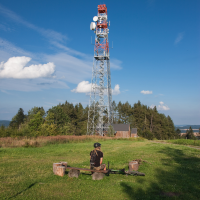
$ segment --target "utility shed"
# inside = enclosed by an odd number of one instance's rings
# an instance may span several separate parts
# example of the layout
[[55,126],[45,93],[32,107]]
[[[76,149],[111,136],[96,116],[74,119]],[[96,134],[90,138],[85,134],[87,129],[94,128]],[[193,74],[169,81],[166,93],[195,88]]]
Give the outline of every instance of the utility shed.
[[131,131],[131,137],[138,137],[137,132],[137,128],[132,128]]
[[120,138],[129,138],[130,136],[130,124],[112,124],[113,128],[115,132],[115,137]]

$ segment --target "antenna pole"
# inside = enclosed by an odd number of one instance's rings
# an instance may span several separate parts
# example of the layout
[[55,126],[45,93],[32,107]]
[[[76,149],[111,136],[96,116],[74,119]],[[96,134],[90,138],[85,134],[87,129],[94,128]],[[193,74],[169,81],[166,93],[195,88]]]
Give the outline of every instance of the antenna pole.
[[88,115],[87,134],[90,135],[98,135],[103,136],[107,132],[109,127],[113,121],[112,113],[112,94],[111,83],[110,64],[109,45],[108,36],[109,30],[108,28],[109,24],[107,20],[107,8],[105,4],[101,4],[103,5],[98,5],[98,11],[97,16],[93,17],[94,22],[91,22],[90,27],[91,30],[94,30],[95,34],[94,57],[92,74],[90,98]]

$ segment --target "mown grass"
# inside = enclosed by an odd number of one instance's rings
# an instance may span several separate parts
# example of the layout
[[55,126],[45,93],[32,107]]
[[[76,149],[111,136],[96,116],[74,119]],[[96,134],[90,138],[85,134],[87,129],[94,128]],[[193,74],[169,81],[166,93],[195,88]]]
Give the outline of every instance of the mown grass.
[[167,142],[175,144],[189,145],[196,146],[200,146],[200,140],[196,140],[186,139],[179,139],[175,140],[167,140]]
[[119,169],[123,168],[128,169],[128,162],[134,159],[142,159],[151,163],[143,162],[139,169],[140,172],[144,172],[147,176],[143,177],[129,176],[113,174],[109,176],[105,176],[103,180],[97,181],[93,181],[89,172],[82,172],[78,179],[74,178],[70,178],[66,175],[61,177],[54,175],[52,168],[53,163],[61,161],[67,161],[70,166],[85,168],[89,168],[89,153],[93,148],[93,141],[87,141],[79,143],[53,144],[36,148],[27,148],[23,147],[15,148],[0,148],[0,199],[105,199],[169,199],[200,199],[200,151],[181,145],[166,144],[154,143],[147,141],[140,142],[128,140],[109,140],[101,141],[97,137],[96,141],[101,142],[104,155],[104,163],[110,162],[110,167],[114,169]]

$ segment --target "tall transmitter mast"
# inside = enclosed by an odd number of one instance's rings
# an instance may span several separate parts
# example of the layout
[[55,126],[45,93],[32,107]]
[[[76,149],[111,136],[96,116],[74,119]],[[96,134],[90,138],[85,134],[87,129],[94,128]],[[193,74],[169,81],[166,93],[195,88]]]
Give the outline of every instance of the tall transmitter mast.
[[94,56],[91,86],[90,100],[89,107],[88,115],[87,134],[89,135],[98,134],[102,136],[104,135],[104,131],[107,130],[109,126],[112,122],[112,97],[111,82],[110,65],[109,48],[108,35],[109,31],[108,26],[110,26],[110,22],[108,25],[107,16],[107,8],[105,4],[101,4],[103,5],[98,5],[98,12],[97,16],[93,16],[93,21],[95,22],[91,22],[90,26],[90,30],[94,30],[95,36]]

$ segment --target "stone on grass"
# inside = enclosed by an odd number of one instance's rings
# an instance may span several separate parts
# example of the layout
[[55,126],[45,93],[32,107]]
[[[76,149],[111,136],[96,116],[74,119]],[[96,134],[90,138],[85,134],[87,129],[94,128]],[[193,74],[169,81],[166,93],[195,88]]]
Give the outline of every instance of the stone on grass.
[[92,179],[95,180],[99,180],[103,179],[103,178],[105,174],[103,173],[96,172],[92,174]]
[[80,173],[80,170],[71,169],[68,174],[68,176],[72,178],[73,177],[74,177],[78,178]]

